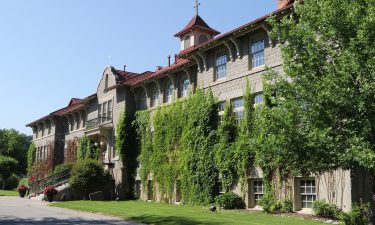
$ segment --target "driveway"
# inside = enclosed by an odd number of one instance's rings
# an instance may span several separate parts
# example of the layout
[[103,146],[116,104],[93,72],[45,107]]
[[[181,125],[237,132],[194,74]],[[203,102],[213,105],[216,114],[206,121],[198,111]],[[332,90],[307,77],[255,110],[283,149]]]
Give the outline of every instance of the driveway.
[[66,209],[52,207],[48,206],[48,203],[35,200],[23,199],[16,197],[0,197],[0,225],[34,225],[38,224],[49,225],[70,225],[74,224],[85,225],[142,225],[134,222],[125,221],[121,219],[107,216],[70,210]]

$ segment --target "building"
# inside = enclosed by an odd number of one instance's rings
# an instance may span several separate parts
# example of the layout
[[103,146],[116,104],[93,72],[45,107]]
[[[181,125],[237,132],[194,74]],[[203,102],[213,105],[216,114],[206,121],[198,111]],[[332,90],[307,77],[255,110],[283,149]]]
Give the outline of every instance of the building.
[[[243,104],[242,97],[247,78],[254,87],[256,93],[255,104],[263,103],[262,88],[262,76],[267,66],[278,72],[283,73],[281,53],[277,43],[272,43],[269,36],[270,28],[266,21],[269,15],[259,18],[222,35],[217,31],[209,26],[197,13],[181,31],[174,35],[180,39],[181,51],[164,67],[157,67],[155,71],[148,71],[139,74],[117,69],[110,67],[105,68],[96,93],[83,99],[73,98],[65,108],[56,111],[27,125],[33,129],[33,139],[36,146],[36,161],[52,162],[52,166],[65,162],[74,161],[78,140],[85,134],[97,144],[101,151],[101,159],[106,168],[110,170],[117,186],[122,186],[123,172],[123,164],[117,155],[114,147],[116,126],[119,120],[120,113],[126,109],[128,114],[133,114],[138,110],[148,109],[152,110],[161,105],[171,103],[176,99],[185,97],[198,86],[204,89],[210,88],[219,101],[231,100],[233,102],[236,119],[240,120],[243,115]],[[311,212],[312,203],[318,199],[324,199],[347,211],[351,208],[352,203],[361,199],[368,199],[368,179],[364,179],[369,175],[364,170],[352,171],[338,170],[318,176],[290,178],[292,184],[287,191],[292,197],[295,211]],[[259,209],[258,202],[264,194],[264,187],[262,179],[262,171],[256,167],[253,174],[249,177],[245,189],[246,203],[248,208]],[[136,189],[142,199],[148,200],[153,199],[160,200],[157,193],[152,193],[152,176],[147,183],[148,190],[142,190],[139,174],[136,178]],[[270,15],[281,17],[293,11],[292,0],[278,0],[278,9]],[[174,202],[179,202],[184,198],[176,191]],[[239,193],[244,189],[237,184],[232,191]]]

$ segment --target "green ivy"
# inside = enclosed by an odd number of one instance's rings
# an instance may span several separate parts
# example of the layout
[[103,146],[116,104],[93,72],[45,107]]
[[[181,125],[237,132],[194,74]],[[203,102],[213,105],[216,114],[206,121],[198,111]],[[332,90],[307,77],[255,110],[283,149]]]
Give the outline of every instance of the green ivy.
[[31,144],[29,146],[27,154],[27,170],[28,174],[30,173],[33,167],[35,159],[35,157],[36,151],[35,153],[36,148],[34,142],[31,142]]
[[99,148],[95,146],[93,141],[89,139],[86,135],[83,135],[79,142],[77,153],[77,156],[78,160],[91,159],[93,159],[98,160],[100,157],[100,152]]

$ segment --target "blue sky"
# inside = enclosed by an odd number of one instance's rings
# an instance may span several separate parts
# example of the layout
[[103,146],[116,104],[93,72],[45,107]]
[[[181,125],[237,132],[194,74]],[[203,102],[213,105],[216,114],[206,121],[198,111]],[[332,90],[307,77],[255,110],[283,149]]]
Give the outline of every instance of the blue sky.
[[[55,0],[2,0],[0,4],[0,98],[1,102],[0,119],[0,128],[13,128],[30,135],[32,130],[24,125],[46,115],[51,112],[66,106],[72,97],[83,98],[95,92],[102,73],[108,63],[110,54],[110,64],[120,70],[126,63],[128,71],[141,72],[148,70],[154,70],[157,65],[165,66],[167,62],[167,56],[179,52],[179,40],[172,35],[181,30],[195,14],[194,5],[196,0]],[[200,0],[201,6],[199,11],[202,18],[213,28],[224,33],[273,11],[276,9],[276,0]]]

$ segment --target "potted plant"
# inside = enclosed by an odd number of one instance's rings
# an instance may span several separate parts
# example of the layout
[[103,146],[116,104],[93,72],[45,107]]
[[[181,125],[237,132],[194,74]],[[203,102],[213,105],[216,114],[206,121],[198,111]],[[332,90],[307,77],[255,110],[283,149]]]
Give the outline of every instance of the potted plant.
[[17,187],[17,189],[16,189],[22,199],[24,197],[26,193],[29,188],[28,187],[24,185],[19,185],[21,186]]
[[47,186],[46,188],[45,186],[44,192],[43,192],[45,196],[49,202],[52,202],[53,200],[54,194],[55,196],[58,192],[55,188],[54,186]]

